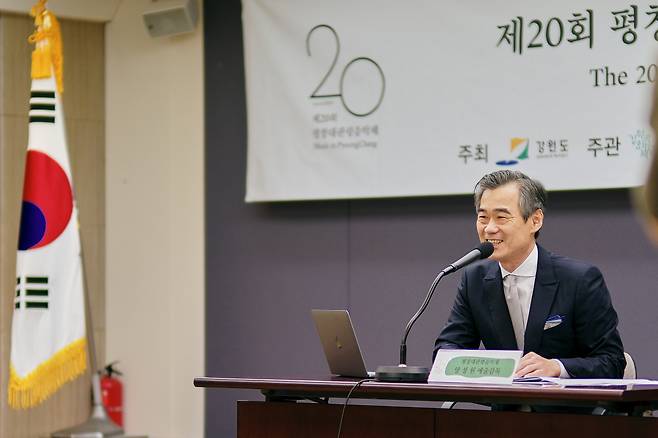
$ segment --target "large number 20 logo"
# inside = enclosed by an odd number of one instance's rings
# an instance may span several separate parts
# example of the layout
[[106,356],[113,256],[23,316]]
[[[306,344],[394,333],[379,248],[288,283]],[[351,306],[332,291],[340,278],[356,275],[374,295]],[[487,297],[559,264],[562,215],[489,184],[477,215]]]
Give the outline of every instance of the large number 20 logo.
[[[310,41],[312,34],[319,29],[328,29],[333,35],[335,42],[335,52],[333,60],[326,73],[310,96],[311,99],[328,98],[334,98],[339,97],[344,108],[353,115],[359,117],[364,117],[370,115],[378,109],[383,99],[385,90],[385,79],[383,71],[375,61],[367,57],[357,57],[348,62],[343,69],[340,78],[338,93],[321,93],[321,89],[334,70],[340,53],[340,44],[338,35],[334,29],[330,26],[325,24],[321,24],[312,28],[308,33],[306,39],[306,47],[307,55],[311,57]],[[343,93],[345,82],[348,77],[350,69],[360,63],[366,63],[374,66],[380,80],[381,84],[378,96],[374,105],[369,106],[364,109],[355,110],[348,102],[344,93]]]

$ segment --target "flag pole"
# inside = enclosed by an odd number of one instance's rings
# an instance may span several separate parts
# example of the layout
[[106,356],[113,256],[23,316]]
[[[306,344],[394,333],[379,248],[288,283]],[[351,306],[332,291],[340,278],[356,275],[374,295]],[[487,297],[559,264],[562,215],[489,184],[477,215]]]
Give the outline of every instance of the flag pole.
[[[91,311],[90,296],[87,277],[83,274],[84,291],[87,333],[92,383],[93,405],[91,415],[85,422],[70,428],[64,429],[53,433],[50,438],[84,438],[92,436],[95,438],[114,437],[119,437],[123,436],[123,429],[109,419],[102,403],[100,384],[100,369],[98,368]],[[80,252],[82,272],[86,272],[82,233],[80,231]],[[78,223],[78,228],[81,228]]]
[[[98,367],[91,311],[90,296],[87,279],[85,275],[85,263],[80,224],[76,222],[79,246],[79,253],[81,274],[83,278],[83,298],[84,302],[87,348],[90,362],[93,403],[91,415],[85,422],[73,427],[54,432],[50,437],[57,438],[74,438],[91,437],[98,438],[123,436],[123,429],[109,419],[102,403],[100,384],[100,371]],[[57,92],[63,93],[63,62],[61,50],[61,38],[56,17],[46,7],[47,0],[39,0],[31,9],[30,15],[34,17],[36,30],[27,40],[36,45],[37,57],[33,52],[32,65],[32,77],[44,78],[54,76]],[[47,50],[43,50],[45,45]],[[74,191],[74,186],[70,188]]]

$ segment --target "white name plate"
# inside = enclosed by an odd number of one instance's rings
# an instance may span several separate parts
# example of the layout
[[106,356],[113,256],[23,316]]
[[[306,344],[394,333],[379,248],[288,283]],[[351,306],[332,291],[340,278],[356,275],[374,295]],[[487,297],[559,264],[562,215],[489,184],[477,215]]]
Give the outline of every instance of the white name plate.
[[450,350],[440,349],[437,354],[428,380],[429,383],[464,383],[487,384],[512,384],[515,371],[522,356],[522,351],[504,350]]

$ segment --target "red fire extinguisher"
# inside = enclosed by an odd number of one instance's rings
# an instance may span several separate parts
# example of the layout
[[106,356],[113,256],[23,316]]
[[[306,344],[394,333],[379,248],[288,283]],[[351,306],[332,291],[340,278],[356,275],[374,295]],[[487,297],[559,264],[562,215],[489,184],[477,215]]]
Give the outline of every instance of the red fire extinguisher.
[[112,375],[123,375],[114,366],[117,362],[116,360],[105,367],[105,372],[101,379],[101,384],[102,402],[108,415],[118,426],[123,427],[123,390],[121,381]]

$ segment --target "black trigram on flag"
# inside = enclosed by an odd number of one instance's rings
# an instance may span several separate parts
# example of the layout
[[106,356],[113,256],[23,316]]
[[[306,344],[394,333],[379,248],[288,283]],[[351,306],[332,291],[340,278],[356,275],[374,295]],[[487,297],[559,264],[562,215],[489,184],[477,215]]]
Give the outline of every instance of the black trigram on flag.
[[54,91],[39,91],[33,90],[31,93],[30,100],[29,123],[55,123],[55,108],[56,100]]
[[30,276],[25,277],[17,277],[16,286],[16,296],[14,301],[16,309],[48,309],[49,295],[49,286],[48,277]]

